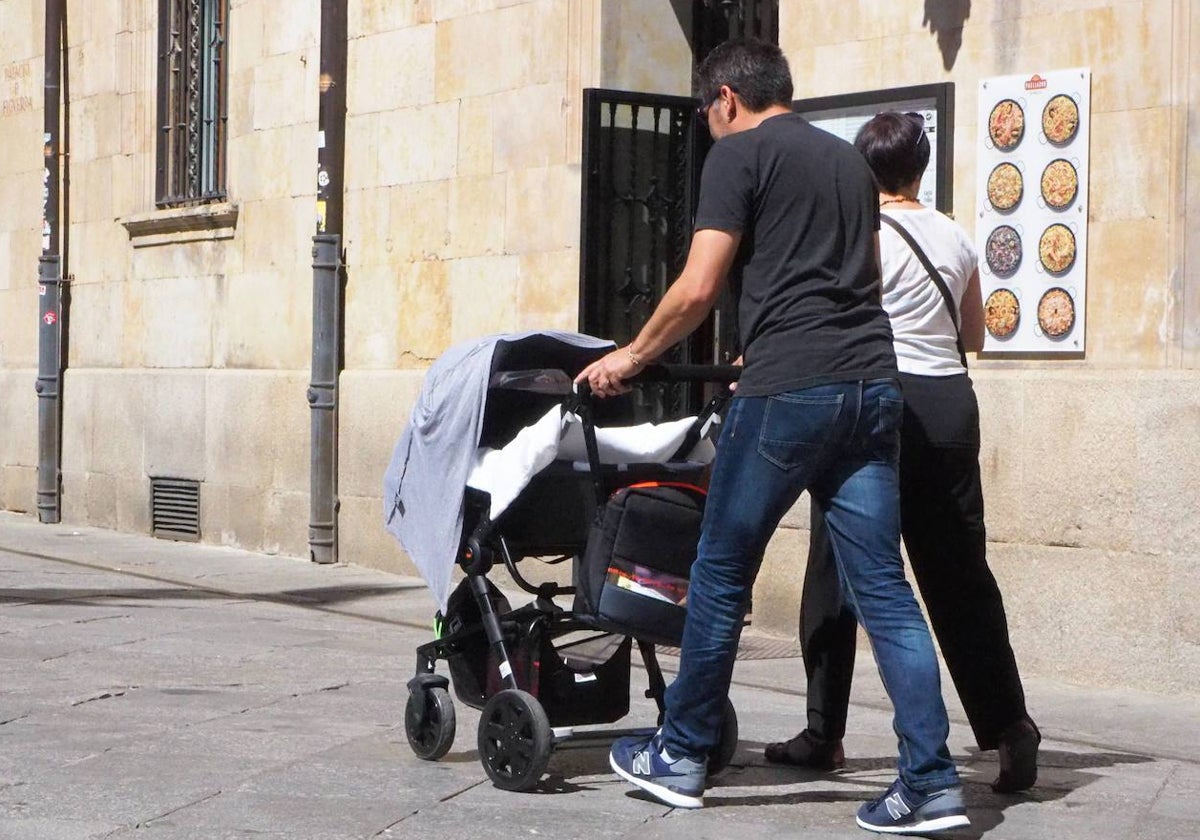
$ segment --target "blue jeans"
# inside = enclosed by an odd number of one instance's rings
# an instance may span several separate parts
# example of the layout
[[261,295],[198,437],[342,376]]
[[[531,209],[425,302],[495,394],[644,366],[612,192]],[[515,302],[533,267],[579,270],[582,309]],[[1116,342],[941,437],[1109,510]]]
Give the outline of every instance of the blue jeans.
[[679,674],[667,692],[663,739],[671,755],[704,756],[715,746],[748,599],[769,539],[786,513],[806,489],[825,516],[845,597],[868,634],[883,683],[894,706],[893,725],[899,739],[899,776],[920,793],[960,783],[946,744],[948,721],[941,695],[939,670],[930,634],[905,577],[900,552],[899,503],[897,466],[903,402],[894,379],[824,385],[773,396],[734,398],[722,429],[709,490],[697,560],[692,568]]

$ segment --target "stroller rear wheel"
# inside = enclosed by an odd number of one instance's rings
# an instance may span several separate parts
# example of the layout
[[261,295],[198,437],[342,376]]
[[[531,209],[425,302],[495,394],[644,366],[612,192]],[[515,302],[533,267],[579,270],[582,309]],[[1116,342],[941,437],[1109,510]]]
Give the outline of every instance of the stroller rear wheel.
[[739,737],[738,721],[735,708],[731,700],[727,698],[718,743],[710,754],[707,765],[707,770],[710,775],[718,773],[725,769],[731,762],[737,749]]
[[489,698],[483,710],[478,733],[478,747],[481,763],[496,787],[512,791],[528,790],[536,785],[546,769],[553,747],[553,734],[545,710],[533,695],[518,689],[506,689]]
[[419,693],[410,693],[405,707],[405,730],[408,741],[413,751],[419,758],[432,761],[443,757],[449,750],[454,740],[456,731],[456,716],[453,703],[447,690],[441,687],[424,688]]

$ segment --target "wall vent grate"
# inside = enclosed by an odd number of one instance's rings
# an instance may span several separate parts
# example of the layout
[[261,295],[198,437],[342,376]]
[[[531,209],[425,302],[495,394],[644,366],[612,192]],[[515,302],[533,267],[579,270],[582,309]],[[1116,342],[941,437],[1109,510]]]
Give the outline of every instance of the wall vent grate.
[[200,541],[200,482],[193,480],[174,478],[151,478],[151,515],[152,535],[158,538],[187,541]]

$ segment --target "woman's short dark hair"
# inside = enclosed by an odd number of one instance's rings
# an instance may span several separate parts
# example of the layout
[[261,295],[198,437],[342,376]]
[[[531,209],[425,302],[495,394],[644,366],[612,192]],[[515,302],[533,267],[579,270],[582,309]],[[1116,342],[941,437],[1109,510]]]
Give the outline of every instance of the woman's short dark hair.
[[721,85],[727,85],[736,93],[751,111],[762,111],[773,105],[780,104],[790,107],[793,94],[793,83],[788,63],[778,46],[759,39],[747,38],[723,42],[714,48],[701,63],[696,73],[696,88],[703,104],[709,104],[717,98]]
[[895,194],[923,175],[928,164],[930,155],[930,144],[925,132],[924,117],[915,113],[884,112],[877,115],[862,126],[856,136],[854,144],[865,157],[881,190]]

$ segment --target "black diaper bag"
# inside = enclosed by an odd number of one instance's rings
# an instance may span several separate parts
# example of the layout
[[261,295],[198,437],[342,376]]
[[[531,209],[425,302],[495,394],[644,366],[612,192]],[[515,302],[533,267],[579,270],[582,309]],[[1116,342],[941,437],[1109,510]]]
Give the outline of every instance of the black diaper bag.
[[591,528],[584,553],[576,558],[574,613],[581,619],[600,628],[660,644],[676,646],[681,642],[686,610],[686,599],[691,566],[696,557],[706,493],[695,485],[678,482],[647,482],[618,489],[612,496]]

